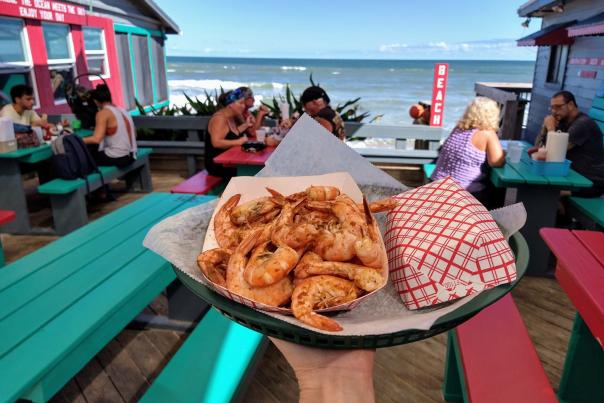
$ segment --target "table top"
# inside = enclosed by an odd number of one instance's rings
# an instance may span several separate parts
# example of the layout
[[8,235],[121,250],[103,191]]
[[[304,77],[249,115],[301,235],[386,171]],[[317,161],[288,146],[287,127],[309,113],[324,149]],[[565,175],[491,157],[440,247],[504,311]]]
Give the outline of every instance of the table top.
[[263,150],[258,152],[249,152],[243,151],[241,147],[232,147],[214,158],[214,162],[223,165],[253,165],[264,166],[266,161],[277,147],[267,147]]
[[[21,162],[30,163],[35,163],[46,160],[52,156],[52,151],[50,143],[44,143],[37,147],[22,148],[12,152],[4,153],[0,153],[0,158],[9,159],[17,159]],[[87,129],[80,129],[75,131],[76,134],[82,137],[87,137],[93,135],[93,130]]]
[[520,163],[512,163],[507,161],[503,167],[493,168],[491,172],[491,180],[497,187],[512,187],[523,184],[556,186],[562,188],[583,188],[593,186],[592,182],[574,170],[570,169],[567,176],[552,176],[540,175],[532,173],[530,166],[530,157],[526,152],[526,145],[531,145],[525,142],[518,142],[524,146],[524,150]]
[[548,246],[558,259],[557,269],[555,275],[560,285],[564,290],[598,342],[604,347],[604,233],[595,231],[572,231],[564,229],[548,228],[541,228],[540,234]]

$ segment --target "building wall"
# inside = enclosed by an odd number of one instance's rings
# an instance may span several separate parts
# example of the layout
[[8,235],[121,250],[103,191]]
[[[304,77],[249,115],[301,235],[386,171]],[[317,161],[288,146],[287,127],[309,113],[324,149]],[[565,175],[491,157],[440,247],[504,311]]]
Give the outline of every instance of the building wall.
[[161,29],[161,24],[156,18],[150,18],[147,14],[149,10],[144,10],[143,6],[137,1],[111,0],[72,0],[66,2],[85,6],[88,11],[92,8],[92,13],[112,18],[116,24],[123,24],[136,26],[149,29]]
[[[535,65],[532,95],[527,126],[524,136],[527,140],[532,141],[540,130],[544,118],[549,112],[550,97],[556,92],[563,89],[570,91],[576,96],[579,108],[585,112],[589,109],[597,89],[604,80],[604,67],[599,67],[567,64],[562,85],[553,85],[546,82],[551,47],[539,47]],[[604,2],[597,2],[586,0],[577,0],[566,4],[564,13],[553,13],[543,18],[543,27],[573,20],[581,21],[604,11]],[[604,57],[604,36],[594,36],[592,37],[578,37],[569,48],[568,59],[576,57]],[[579,76],[580,70],[597,70],[596,78],[583,78]]]

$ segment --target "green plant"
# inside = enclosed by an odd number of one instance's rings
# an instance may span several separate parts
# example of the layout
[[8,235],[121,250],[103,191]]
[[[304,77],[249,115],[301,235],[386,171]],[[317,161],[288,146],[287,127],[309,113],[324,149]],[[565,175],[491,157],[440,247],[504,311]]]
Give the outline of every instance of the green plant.
[[[272,100],[267,103],[262,102],[270,111],[268,117],[278,120],[281,119],[281,111],[279,105],[282,103],[287,103],[292,114],[296,112],[300,115],[303,111],[303,106],[298,97],[295,96],[289,84],[286,84],[285,91],[285,96],[281,94],[277,96],[273,96]],[[366,112],[359,114],[358,110],[360,106],[359,103],[361,96],[355,99],[346,101],[343,105],[338,104],[334,109],[341,117],[344,121],[355,122],[361,122],[370,116],[370,112]],[[313,86],[317,86],[320,84],[315,82],[311,73],[309,77],[310,84]],[[371,123],[380,119],[384,115],[377,115],[370,120]]]

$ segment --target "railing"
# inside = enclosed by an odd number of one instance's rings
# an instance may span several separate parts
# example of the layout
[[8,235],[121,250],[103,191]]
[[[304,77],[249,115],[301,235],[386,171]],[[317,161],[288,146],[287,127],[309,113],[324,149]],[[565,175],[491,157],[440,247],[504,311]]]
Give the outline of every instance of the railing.
[[505,83],[477,82],[475,85],[475,92],[477,96],[484,96],[494,100],[498,103],[501,109],[501,114],[499,136],[503,139],[520,139],[522,136],[522,132],[526,125],[531,97],[532,83]]

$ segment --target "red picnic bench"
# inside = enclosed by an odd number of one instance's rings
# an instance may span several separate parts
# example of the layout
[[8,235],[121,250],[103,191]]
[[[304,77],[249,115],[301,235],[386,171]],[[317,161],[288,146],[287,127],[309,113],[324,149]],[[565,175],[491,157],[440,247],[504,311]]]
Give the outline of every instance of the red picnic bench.
[[560,285],[568,296],[578,312],[575,318],[558,393],[559,401],[604,402],[604,317],[604,233],[595,231],[574,231],[552,228],[541,228],[540,234],[557,259],[557,263],[555,275]]
[[449,333],[443,392],[445,400],[484,403],[529,402],[533,403],[558,402],[511,294],[507,295]]
[[171,193],[190,194],[194,194],[198,195],[207,194],[213,189],[219,186],[222,182],[222,178],[210,175],[205,169],[192,176],[171,189]]
[[[4,210],[0,210],[0,226],[14,220],[17,214],[13,211]],[[0,267],[4,267],[5,261],[2,244],[1,239],[0,240]]]

